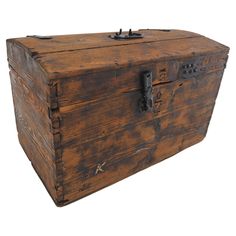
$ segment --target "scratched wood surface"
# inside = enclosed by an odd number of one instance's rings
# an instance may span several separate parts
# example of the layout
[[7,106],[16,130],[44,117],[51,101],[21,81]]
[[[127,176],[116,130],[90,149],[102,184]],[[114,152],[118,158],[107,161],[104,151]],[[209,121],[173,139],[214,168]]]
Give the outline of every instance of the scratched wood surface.
[[[165,31],[161,30],[139,30],[145,38],[132,40],[116,40],[109,38],[110,33],[52,36],[48,39],[41,39],[34,37],[29,37],[7,40],[7,48],[14,105],[19,140],[25,152],[42,181],[55,202],[60,207],[112,184],[156,163],[161,161],[200,141],[205,137],[212,114],[227,60],[229,48],[205,37],[191,32],[176,30]],[[143,98],[142,75],[145,71],[151,71],[153,78],[152,83],[153,107],[151,111],[140,111],[140,102]]]

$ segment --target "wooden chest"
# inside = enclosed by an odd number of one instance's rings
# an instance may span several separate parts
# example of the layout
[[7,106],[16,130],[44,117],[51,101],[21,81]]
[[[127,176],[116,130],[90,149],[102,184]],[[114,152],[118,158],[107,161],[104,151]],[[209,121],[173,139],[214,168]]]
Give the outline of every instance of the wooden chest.
[[202,140],[206,134],[226,63],[229,48],[205,37],[195,33],[177,30],[140,30],[134,33],[130,32],[87,34],[43,37],[35,36],[7,40],[7,48],[14,105],[19,140],[26,154],[55,202],[59,206],[63,206],[127,177],[149,166],[161,161]]

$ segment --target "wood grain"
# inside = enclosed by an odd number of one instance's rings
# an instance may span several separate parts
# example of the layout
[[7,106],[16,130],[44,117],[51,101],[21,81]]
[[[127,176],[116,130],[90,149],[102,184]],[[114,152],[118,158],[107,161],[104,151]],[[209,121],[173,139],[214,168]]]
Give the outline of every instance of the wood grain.
[[200,55],[204,55],[212,53],[219,53],[227,51],[227,48],[219,44],[204,37],[195,37],[187,39],[178,39],[169,41],[165,41],[149,43],[127,45],[116,47],[101,48],[63,52],[48,54],[44,54],[36,60],[46,70],[50,79],[69,77],[93,72],[115,70],[126,67],[140,65],[146,63],[156,62],[160,60],[165,60],[168,56],[168,59],[175,59],[181,57],[190,57],[196,54]]
[[212,55],[202,56],[176,60],[171,60],[137,66],[130,68],[122,68],[118,70],[104,72],[100,72],[78,76],[69,78],[62,80],[58,89],[58,102],[60,107],[62,107],[82,103],[84,105],[106,99],[111,100],[109,99],[122,93],[127,93],[131,91],[141,90],[141,78],[143,71],[152,71],[153,75],[153,85],[175,81],[175,80],[179,79],[178,73],[181,66],[183,64],[190,61],[199,65],[199,69],[201,72],[198,77],[217,71],[223,70],[225,66],[225,62],[227,59],[227,54],[214,54]]
[[154,109],[154,113],[143,113],[139,111],[139,107],[138,105],[142,95],[140,91],[136,91],[122,94],[119,96],[90,103],[85,105],[77,104],[60,108],[62,140],[63,144],[71,141],[77,138],[78,142],[84,142],[116,132],[123,127],[127,126],[128,124],[151,120],[155,117],[172,111],[181,107],[183,107],[203,101],[211,101],[215,99],[221,81],[222,71],[202,77],[194,78],[190,80],[179,80],[171,83],[156,85],[153,90],[153,95],[155,100]]
[[[73,51],[78,50],[95,48],[102,47],[109,47],[123,45],[138,44],[143,43],[160,41],[177,39],[182,38],[197,37],[201,35],[187,31],[177,30],[172,30],[169,32],[158,30],[146,30],[139,30],[139,34],[140,33],[144,34],[144,38],[133,40],[125,41],[113,40],[108,36],[114,34],[114,32],[103,33],[89,34],[80,34],[68,35],[52,36],[52,38],[48,40],[41,40],[37,38],[33,37],[26,37],[17,39],[18,43],[27,49],[28,53],[32,56],[36,56],[37,57],[43,54],[55,53],[59,52],[68,51]],[[122,32],[126,34],[129,32]]]

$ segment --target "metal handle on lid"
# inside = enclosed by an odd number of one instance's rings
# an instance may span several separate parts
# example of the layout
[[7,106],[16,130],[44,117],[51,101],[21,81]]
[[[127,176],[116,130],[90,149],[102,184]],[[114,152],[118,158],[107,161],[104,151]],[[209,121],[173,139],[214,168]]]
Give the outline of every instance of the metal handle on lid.
[[125,40],[136,39],[143,38],[143,35],[140,33],[138,33],[132,32],[131,28],[128,33],[129,34],[124,34],[123,35],[122,30],[121,28],[119,32],[114,34],[115,35],[109,35],[110,38],[117,40]]

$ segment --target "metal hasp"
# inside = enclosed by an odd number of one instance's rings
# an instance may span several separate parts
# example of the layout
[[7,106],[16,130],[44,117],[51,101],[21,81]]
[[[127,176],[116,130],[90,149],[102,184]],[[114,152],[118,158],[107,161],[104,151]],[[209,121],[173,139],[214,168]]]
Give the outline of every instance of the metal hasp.
[[121,30],[117,33],[114,34],[116,35],[109,35],[110,38],[117,40],[123,40],[136,39],[143,38],[143,35],[140,33],[136,33],[132,32],[131,28],[128,33],[129,34],[124,35],[126,34],[122,34],[122,29],[119,29]]
[[140,111],[153,111],[153,96],[152,79],[152,72],[148,71],[147,71],[142,74],[142,79],[143,93],[143,97],[140,109],[142,110]]
[[48,39],[52,39],[52,36],[48,36],[36,35],[29,35],[26,37],[31,37],[39,39],[47,40]]

